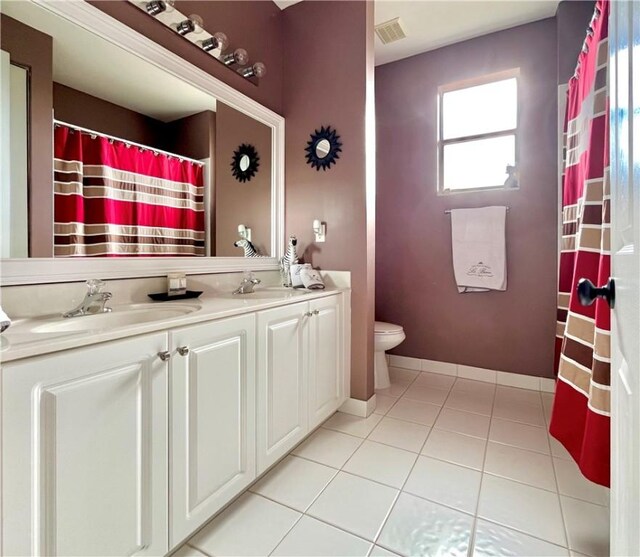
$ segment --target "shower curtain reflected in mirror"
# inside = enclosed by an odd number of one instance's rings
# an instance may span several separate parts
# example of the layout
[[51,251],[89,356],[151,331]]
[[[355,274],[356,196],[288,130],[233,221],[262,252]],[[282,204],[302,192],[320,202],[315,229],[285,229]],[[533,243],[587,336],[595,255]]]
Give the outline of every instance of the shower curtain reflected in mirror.
[[179,256],[205,256],[204,171],[200,163],[98,134],[89,133],[66,125],[56,124],[54,135],[54,257]]

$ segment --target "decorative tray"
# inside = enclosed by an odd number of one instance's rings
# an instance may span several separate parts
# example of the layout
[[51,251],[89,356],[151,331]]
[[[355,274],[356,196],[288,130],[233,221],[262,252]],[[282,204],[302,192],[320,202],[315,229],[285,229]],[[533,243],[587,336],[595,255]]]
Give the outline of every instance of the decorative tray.
[[204,291],[193,291],[187,290],[186,293],[177,295],[170,295],[166,292],[147,294],[151,299],[155,301],[171,301],[187,299],[191,299],[198,298]]

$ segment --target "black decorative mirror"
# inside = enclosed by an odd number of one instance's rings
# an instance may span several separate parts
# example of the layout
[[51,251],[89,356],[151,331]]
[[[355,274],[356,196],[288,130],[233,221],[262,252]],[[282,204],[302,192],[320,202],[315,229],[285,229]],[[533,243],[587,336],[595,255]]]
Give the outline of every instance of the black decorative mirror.
[[252,145],[242,143],[234,153],[231,164],[232,172],[237,181],[244,182],[249,181],[256,175],[259,165],[259,161],[260,159],[256,150]]
[[314,167],[319,171],[322,167],[323,171],[329,169],[331,164],[335,164],[341,150],[342,143],[339,141],[340,137],[337,133],[331,126],[327,126],[315,131],[311,136],[311,140],[307,143],[306,152],[307,163]]

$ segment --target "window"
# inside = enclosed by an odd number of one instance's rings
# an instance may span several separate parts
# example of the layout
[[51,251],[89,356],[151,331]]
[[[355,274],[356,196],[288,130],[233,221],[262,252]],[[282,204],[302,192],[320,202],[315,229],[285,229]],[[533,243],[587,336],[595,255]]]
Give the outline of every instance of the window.
[[475,85],[441,87],[439,94],[439,115],[440,119],[438,144],[439,156],[439,193],[448,193],[468,190],[513,188],[518,186],[516,170],[517,166],[517,131],[518,113],[517,78],[512,71],[509,77],[492,78]]

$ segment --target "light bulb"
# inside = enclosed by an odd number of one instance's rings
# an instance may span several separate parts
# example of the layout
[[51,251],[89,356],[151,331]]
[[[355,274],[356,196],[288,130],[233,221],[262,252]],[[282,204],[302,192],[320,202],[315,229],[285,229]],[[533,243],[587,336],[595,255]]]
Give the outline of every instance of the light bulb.
[[226,34],[222,32],[218,32],[214,33],[213,38],[215,38],[218,43],[218,47],[221,51],[222,52],[224,51],[228,48],[229,44],[229,40]]
[[190,33],[194,33],[197,34],[202,32],[203,28],[203,21],[201,17],[195,14],[193,14],[187,19],[180,22],[176,24],[172,24],[172,26],[182,37]]
[[259,78],[261,78],[265,76],[267,72],[267,69],[265,64],[261,62],[256,62],[253,66],[254,75]]
[[228,44],[228,39],[225,33],[220,32],[216,32],[213,36],[209,38],[202,41],[201,45],[203,49],[207,52],[218,49],[222,52],[227,48]]
[[204,29],[204,23],[203,19],[200,15],[196,14],[190,14],[189,19],[193,22],[194,26],[194,33],[197,34],[201,33]]
[[245,49],[239,48],[234,51],[234,52],[224,56],[222,59],[225,65],[229,65],[236,64],[243,65],[247,63],[249,58],[248,52]]
[[240,70],[241,75],[246,78],[255,77],[261,78],[265,76],[267,72],[267,69],[265,64],[261,62],[257,62],[249,67]]

